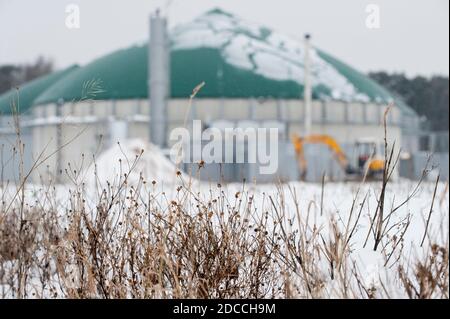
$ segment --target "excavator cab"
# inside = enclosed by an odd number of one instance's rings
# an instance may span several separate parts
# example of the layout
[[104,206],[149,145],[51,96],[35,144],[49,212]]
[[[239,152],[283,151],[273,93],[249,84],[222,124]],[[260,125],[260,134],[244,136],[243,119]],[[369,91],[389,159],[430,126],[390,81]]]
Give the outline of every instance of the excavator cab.
[[380,158],[380,156],[378,148],[378,144],[376,140],[371,138],[363,138],[356,140],[355,145],[356,154],[357,158],[357,168],[360,174],[363,174],[367,171],[369,177],[375,178],[379,177],[382,173],[384,168],[384,160]]
[[368,139],[360,139],[355,142],[355,148],[357,156],[357,165],[359,169],[364,169],[364,168],[366,164],[369,159],[374,157],[377,156],[377,144],[374,140]]

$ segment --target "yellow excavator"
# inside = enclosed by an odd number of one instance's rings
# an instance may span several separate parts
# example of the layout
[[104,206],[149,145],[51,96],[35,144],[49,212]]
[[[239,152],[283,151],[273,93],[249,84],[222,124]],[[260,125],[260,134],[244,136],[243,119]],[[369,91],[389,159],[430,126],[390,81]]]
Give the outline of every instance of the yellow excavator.
[[378,155],[377,144],[375,140],[369,139],[360,139],[355,142],[354,147],[357,153],[357,161],[356,165],[351,165],[351,163],[339,144],[335,139],[328,135],[315,134],[302,137],[296,134],[292,135],[292,139],[300,171],[301,180],[304,180],[307,172],[307,162],[304,153],[304,144],[324,144],[332,151],[337,161],[343,169],[346,176],[346,180],[356,180],[365,178],[375,180],[381,180],[383,175],[384,165],[384,159]]

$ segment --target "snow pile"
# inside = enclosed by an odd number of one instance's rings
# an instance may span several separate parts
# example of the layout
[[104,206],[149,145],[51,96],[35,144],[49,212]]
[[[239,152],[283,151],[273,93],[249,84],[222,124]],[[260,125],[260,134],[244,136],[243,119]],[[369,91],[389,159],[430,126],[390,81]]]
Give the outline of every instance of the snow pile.
[[150,183],[155,182],[160,185],[174,185],[180,179],[177,177],[178,167],[168,159],[157,146],[140,139],[131,139],[116,144],[103,152],[99,156],[86,172],[85,177],[87,183],[92,185],[98,182],[102,185],[109,183],[116,186],[124,181],[126,175],[128,184],[137,184],[142,177],[143,181]]
[[[304,72],[304,46],[301,41],[274,31],[260,25],[247,22],[228,13],[218,10],[213,10],[199,17],[193,21],[176,27],[171,34],[172,44],[173,49],[177,50],[203,48],[204,47],[218,49],[226,62],[238,68],[251,71],[268,78],[280,81],[288,80],[297,82],[303,86]],[[313,47],[310,52],[311,68],[314,86],[327,88],[327,92],[323,92],[322,98],[328,98],[366,102],[370,100],[368,96],[359,92],[355,86],[332,65],[323,59]]]

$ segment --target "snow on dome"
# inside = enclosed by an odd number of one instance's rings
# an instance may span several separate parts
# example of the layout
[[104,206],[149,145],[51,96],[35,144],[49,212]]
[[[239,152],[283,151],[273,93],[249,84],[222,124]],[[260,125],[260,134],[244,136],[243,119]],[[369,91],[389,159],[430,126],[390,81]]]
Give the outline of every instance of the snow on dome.
[[[278,81],[286,80],[295,81],[303,86],[304,72],[304,47],[302,42],[254,23],[250,23],[220,10],[212,10],[197,18],[193,21],[176,27],[171,33],[172,49],[177,50],[203,48],[210,48],[219,49],[224,60],[235,67],[251,71],[259,75]],[[332,65],[320,57],[313,47],[310,52],[311,58],[311,67],[313,86],[327,87],[330,91],[330,98],[343,100],[367,102],[371,99],[357,90],[353,84]]]

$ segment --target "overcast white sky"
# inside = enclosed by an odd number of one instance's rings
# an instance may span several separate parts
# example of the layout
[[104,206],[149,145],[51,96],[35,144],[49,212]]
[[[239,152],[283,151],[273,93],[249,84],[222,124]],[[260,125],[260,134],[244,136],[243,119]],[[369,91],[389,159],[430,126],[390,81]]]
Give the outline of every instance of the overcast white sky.
[[[307,31],[313,35],[314,45],[339,58],[362,71],[382,70],[403,72],[410,76],[419,75],[449,75],[449,0],[441,0],[268,0],[124,0],[42,0],[38,1],[14,0],[0,0],[0,65],[6,63],[20,63],[33,61],[38,55],[44,55],[53,59],[58,69],[74,63],[85,64],[93,59],[116,49],[145,41],[148,36],[148,16],[156,8],[170,4],[167,10],[171,25],[189,21],[205,11],[215,7],[219,7],[250,21],[256,22],[299,38]],[[71,3],[78,4],[80,9],[80,29],[68,29],[65,25],[65,7]],[[380,9],[380,29],[368,29],[365,25],[367,4],[378,4]]]

